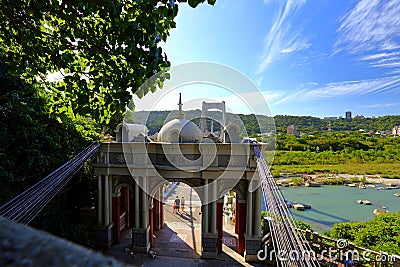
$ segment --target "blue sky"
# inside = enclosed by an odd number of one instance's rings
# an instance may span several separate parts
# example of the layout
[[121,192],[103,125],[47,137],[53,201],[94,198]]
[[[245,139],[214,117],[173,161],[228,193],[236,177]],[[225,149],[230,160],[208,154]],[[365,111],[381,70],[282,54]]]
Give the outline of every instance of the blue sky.
[[[400,1],[396,0],[379,1],[375,0],[355,1],[341,0],[294,0],[290,1],[272,0],[217,0],[215,6],[203,4],[194,9],[184,4],[180,4],[177,19],[177,28],[172,30],[167,42],[162,46],[173,66],[191,61],[207,61],[221,63],[237,69],[256,83],[266,99],[273,114],[308,115],[320,117],[329,116],[344,116],[345,111],[351,110],[353,115],[360,114],[367,116],[398,115],[400,106]],[[186,99],[191,98],[186,92]]]

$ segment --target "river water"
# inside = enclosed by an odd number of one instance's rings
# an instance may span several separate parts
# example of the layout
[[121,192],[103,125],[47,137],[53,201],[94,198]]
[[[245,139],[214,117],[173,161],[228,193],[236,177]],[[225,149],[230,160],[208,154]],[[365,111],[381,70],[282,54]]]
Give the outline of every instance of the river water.
[[[384,205],[389,212],[398,212],[400,209],[400,197],[395,197],[393,193],[400,193],[400,189],[390,190],[377,190],[373,188],[362,189],[339,185],[328,185],[320,187],[293,187],[281,188],[282,193],[287,201],[296,202],[310,205],[313,207],[304,211],[299,211],[291,209],[295,218],[311,224],[314,230],[321,233],[331,229],[334,223],[349,221],[366,221],[374,218],[373,210]],[[373,205],[362,205],[355,202],[360,199],[363,200],[369,200]]]

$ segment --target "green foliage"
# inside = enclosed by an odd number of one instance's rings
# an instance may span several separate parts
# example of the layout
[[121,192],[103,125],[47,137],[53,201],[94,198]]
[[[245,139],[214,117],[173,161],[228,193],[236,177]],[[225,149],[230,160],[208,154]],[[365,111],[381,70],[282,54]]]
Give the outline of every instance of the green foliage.
[[384,177],[391,178],[399,177],[400,155],[400,138],[388,137],[379,137],[354,133],[341,132],[329,134],[330,133],[299,137],[288,135],[277,135],[277,147],[272,168],[275,175],[282,171],[297,173],[309,173],[322,172],[334,174],[335,173],[360,174],[380,174]]
[[305,230],[309,230],[313,231],[313,229],[311,225],[300,220],[296,220],[297,227],[300,229]]
[[81,224],[70,224],[66,230],[65,233],[64,237],[73,242],[90,248],[94,248],[95,242],[95,234],[93,230],[85,225]]
[[392,213],[382,214],[367,222],[348,222],[336,224],[333,227],[327,234],[329,236],[336,239],[345,239],[355,243],[356,245],[376,251],[384,251],[393,254],[400,255],[400,212],[396,213]]
[[[0,17],[0,60],[7,63],[12,74],[20,77],[30,84],[40,80],[40,93],[50,100],[51,111],[60,120],[64,121],[69,117],[79,114],[84,117],[91,116],[96,120],[108,122],[115,113],[123,113],[131,98],[130,90],[140,97],[162,85],[168,74],[161,75],[154,79],[154,85],[145,88],[140,86],[156,73],[168,70],[170,64],[158,43],[165,42],[170,30],[176,26],[174,20],[178,12],[178,2],[185,2],[184,0],[96,1],[69,1],[47,0],[34,1],[26,0],[17,1],[5,0],[1,2]],[[55,82],[47,79],[48,73],[60,73],[64,78]],[[194,7],[206,0],[189,0],[189,5]],[[208,4],[214,4],[216,0],[208,0]]]
[[[371,118],[347,120],[343,119],[332,122],[335,126],[343,124],[344,126],[334,128],[332,133],[327,133],[327,125],[328,121],[319,118],[299,116],[284,116],[278,115],[272,118],[267,116],[250,114],[250,115],[226,113],[226,117],[227,123],[232,123],[238,125],[243,124],[249,136],[256,134],[269,132],[274,133],[276,127],[277,137],[277,149],[291,151],[325,151],[327,150],[338,151],[346,149],[354,150],[382,149],[383,145],[379,136],[366,134],[359,132],[361,128],[365,130],[365,133],[378,131],[383,132],[390,130],[396,125],[400,125],[400,116],[387,116],[371,119]],[[145,121],[151,134],[158,132],[171,112],[169,111],[153,111],[149,112],[139,111],[133,113],[137,122]],[[286,135],[287,127],[292,124],[295,125],[300,133],[306,133],[301,137],[290,135]],[[186,117],[193,118],[199,118],[201,114],[200,110],[185,111]],[[218,118],[218,112],[211,112],[212,116]],[[400,142],[394,141],[398,146]]]
[[[46,101],[35,93],[31,85],[26,85],[19,79],[9,75],[5,66],[0,64],[0,122],[2,126],[0,130],[0,205],[9,200],[28,188],[53,171],[97,138],[98,127],[89,119],[79,117],[73,122],[69,120],[61,124],[56,119],[50,118],[46,105]],[[59,210],[63,208],[61,204],[55,201],[42,212],[47,216],[40,216],[35,221],[36,226],[45,227],[45,221],[55,221],[61,223]],[[89,202],[90,193],[89,186],[85,186],[86,190],[85,194],[78,194],[73,196],[73,201],[66,201],[65,203],[72,204],[76,200],[84,197],[84,201]],[[76,177],[89,184],[91,170],[85,165],[84,171],[80,172]],[[63,200],[60,194],[58,200]]]
[[328,132],[328,125],[330,121],[331,127],[332,132],[351,131],[357,131],[361,129],[367,132],[386,131],[392,129],[396,125],[400,125],[400,116],[386,116],[375,118],[355,118],[351,120],[344,119],[339,119],[332,121],[326,119],[322,119],[314,117],[306,116],[301,116],[279,115],[274,117],[275,119],[276,129],[278,133],[286,133],[288,125],[295,125],[299,133],[303,132],[308,134],[317,133]]
[[291,180],[291,184],[292,182],[294,186],[300,186],[302,183],[303,179],[300,177],[293,177]]

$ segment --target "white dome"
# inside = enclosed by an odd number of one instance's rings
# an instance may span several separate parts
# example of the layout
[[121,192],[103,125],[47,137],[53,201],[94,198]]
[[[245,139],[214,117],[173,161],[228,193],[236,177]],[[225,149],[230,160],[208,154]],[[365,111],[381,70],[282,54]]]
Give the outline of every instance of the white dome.
[[177,118],[168,122],[163,126],[158,134],[157,140],[160,142],[178,143],[197,143],[202,141],[202,134],[199,128],[192,122],[186,119],[182,118]]

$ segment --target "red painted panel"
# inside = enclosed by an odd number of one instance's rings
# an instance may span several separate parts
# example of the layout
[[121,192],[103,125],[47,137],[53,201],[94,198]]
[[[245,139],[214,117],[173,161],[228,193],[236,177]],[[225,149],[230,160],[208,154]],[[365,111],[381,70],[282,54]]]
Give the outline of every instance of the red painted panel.
[[244,236],[246,224],[246,203],[237,203],[238,216],[236,219],[238,226],[238,253],[240,254],[244,253],[245,249],[245,240]]
[[112,208],[113,232],[113,242],[114,244],[118,244],[120,241],[120,197],[113,197],[112,200]]
[[217,203],[216,220],[217,220],[216,224],[218,233],[217,244],[217,249],[218,253],[222,253],[222,246],[223,228],[223,203]]

